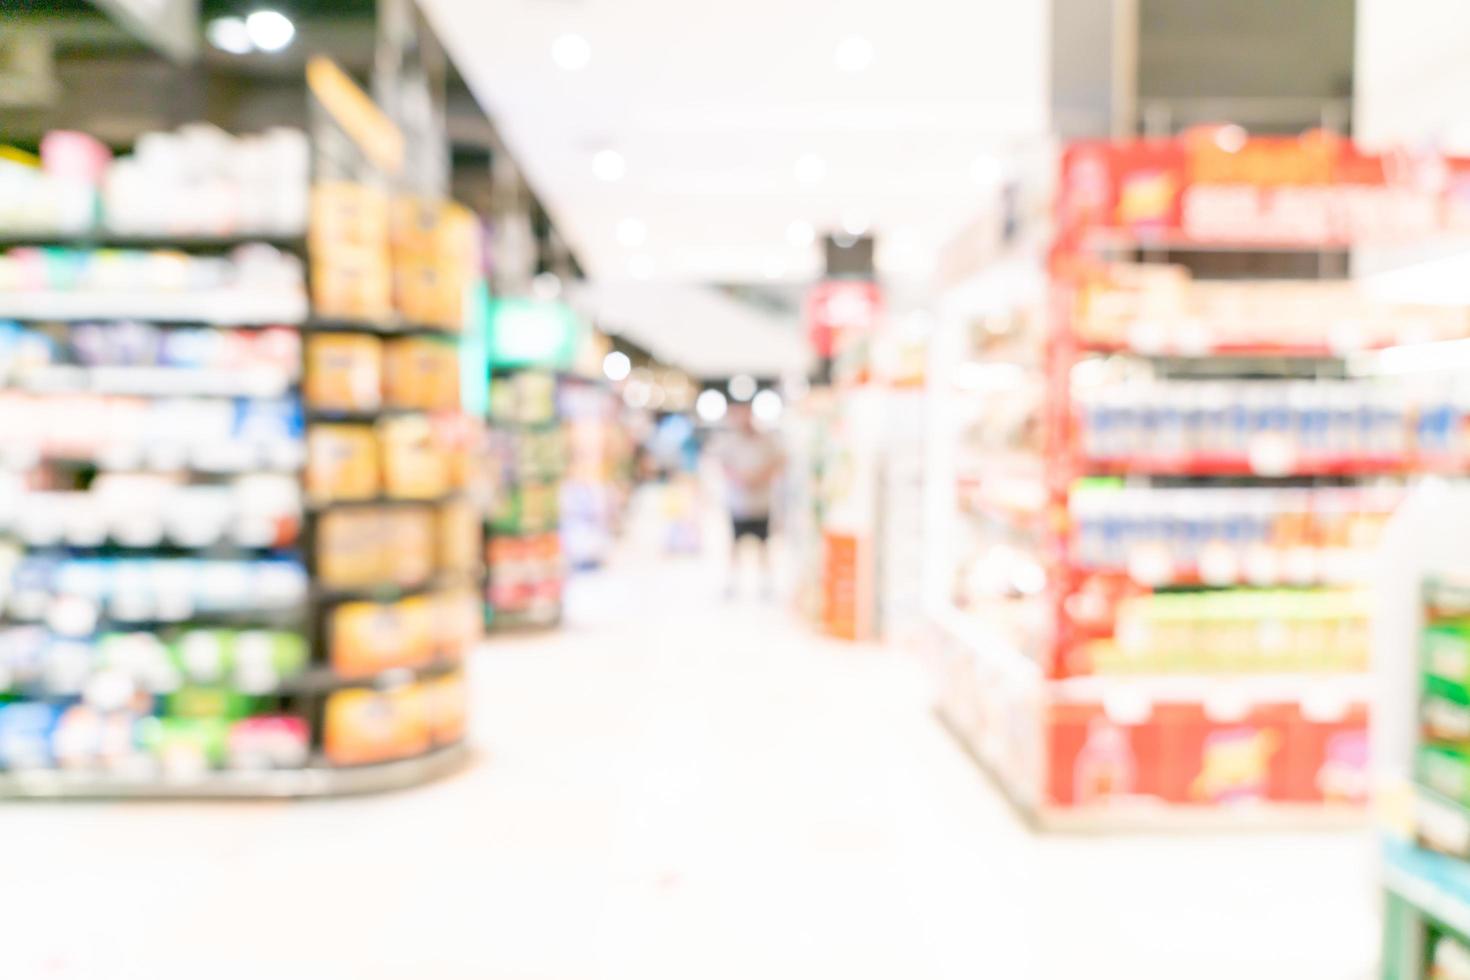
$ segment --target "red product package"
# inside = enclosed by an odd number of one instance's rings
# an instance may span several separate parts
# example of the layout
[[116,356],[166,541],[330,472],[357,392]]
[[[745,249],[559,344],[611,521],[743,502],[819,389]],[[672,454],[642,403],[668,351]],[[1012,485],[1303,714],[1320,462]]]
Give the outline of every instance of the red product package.
[[1292,801],[1349,804],[1366,804],[1370,786],[1368,723],[1368,708],[1362,704],[1346,705],[1306,705],[1294,720],[1288,753],[1289,779],[1285,798]]
[[1111,801],[1158,794],[1162,769],[1162,738],[1158,718],[1152,712],[1136,721],[1111,718],[1099,704],[1058,704],[1051,707],[1048,748],[1047,802],[1055,805],[1080,806],[1104,804]]
[[1288,705],[1273,704],[1257,705],[1239,711],[1221,710],[1198,704],[1177,704],[1165,709],[1169,724],[1168,777],[1164,794],[1171,802],[1213,805],[1284,799],[1290,779],[1287,750],[1295,708]]

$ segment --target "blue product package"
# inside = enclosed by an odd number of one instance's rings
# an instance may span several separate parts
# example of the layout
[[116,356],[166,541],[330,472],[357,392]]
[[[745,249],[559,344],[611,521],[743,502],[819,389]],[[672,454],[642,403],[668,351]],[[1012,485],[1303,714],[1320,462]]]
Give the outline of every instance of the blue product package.
[[218,332],[204,327],[193,329],[177,329],[170,332],[162,343],[160,362],[168,366],[191,368],[207,366],[216,355],[219,345]]
[[53,765],[50,735],[60,712],[58,707],[49,704],[34,702],[18,702],[0,706],[0,769],[24,769],[47,768]]

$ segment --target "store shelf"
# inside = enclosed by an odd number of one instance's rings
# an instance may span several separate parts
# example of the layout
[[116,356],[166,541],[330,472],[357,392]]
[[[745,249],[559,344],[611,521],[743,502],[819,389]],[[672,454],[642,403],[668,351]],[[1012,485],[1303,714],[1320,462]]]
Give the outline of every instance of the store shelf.
[[339,333],[356,334],[367,333],[384,336],[437,336],[458,341],[463,335],[462,329],[438,325],[418,324],[400,321],[387,321],[383,322],[319,318],[311,318],[301,325],[304,333]]
[[63,232],[0,232],[0,248],[31,247],[55,247],[75,249],[112,249],[171,250],[195,252],[226,251],[245,245],[264,244],[286,251],[303,251],[306,245],[304,230],[290,234],[279,232],[214,234],[122,233],[100,229],[74,234]]
[[390,497],[380,496],[362,499],[314,501],[308,503],[307,510],[312,513],[319,514],[337,510],[418,507],[437,507],[468,499],[464,490],[456,490],[451,492],[431,497]]
[[17,388],[34,393],[87,393],[164,397],[240,397],[269,398],[282,397],[291,392],[296,383],[295,377],[284,371],[264,368],[241,369],[138,366],[94,367],[56,365],[27,371],[18,379]]
[[431,409],[397,406],[385,406],[369,410],[341,410],[307,407],[305,411],[306,422],[349,424],[371,424],[385,419],[409,417],[430,417],[456,414],[452,409]]
[[[1389,476],[1421,471],[1427,464],[1414,458],[1400,455],[1376,456],[1309,456],[1296,459],[1282,466],[1265,465],[1247,455],[1212,454],[1188,456],[1134,456],[1104,459],[1086,459],[1082,465],[1087,475],[1128,476],[1247,477],[1254,476],[1271,478],[1348,476]],[[1442,466],[1461,465],[1457,462],[1446,461]]]
[[1230,238],[1220,237],[1205,239],[1177,233],[1141,230],[1097,229],[1087,233],[1082,240],[1083,249],[1103,252],[1112,251],[1157,251],[1211,253],[1302,253],[1347,255],[1353,243],[1345,237],[1339,239],[1305,240]]
[[1470,864],[1455,858],[1431,852],[1396,839],[1387,839],[1384,846],[1383,883],[1385,889],[1421,912],[1430,919],[1465,936],[1470,936]]
[[335,588],[322,585],[314,588],[312,592],[313,601],[323,604],[358,601],[389,602],[408,597],[462,588],[473,587],[477,584],[470,575],[456,574],[446,574],[432,577],[426,581],[410,585],[391,583],[355,588]]
[[265,695],[314,694],[349,688],[389,688],[454,672],[465,665],[461,658],[435,660],[427,664],[391,667],[370,674],[343,674],[328,666],[313,667],[301,674],[283,678],[278,686],[266,691],[252,691],[247,693]]
[[1144,703],[1213,703],[1225,708],[1235,704],[1288,703],[1314,702],[1324,709],[1338,705],[1367,704],[1373,697],[1372,676],[1365,673],[1325,673],[1158,674],[1102,674],[1061,678],[1050,682],[1052,697],[1059,702],[1096,703],[1124,697]]
[[263,771],[214,771],[188,778],[144,777],[82,771],[38,770],[0,773],[0,799],[202,799],[297,798],[349,796],[405,789],[449,776],[467,766],[474,758],[474,751],[462,741],[413,758],[353,767],[330,767],[319,760],[307,768]]
[[240,465],[204,465],[197,458],[191,461],[188,453],[160,453],[155,446],[146,451],[140,447],[120,447],[105,453],[87,454],[36,450],[31,447],[0,447],[0,471],[29,470],[41,465],[64,467],[94,468],[104,472],[177,473],[199,477],[223,478],[256,475],[290,475],[300,473],[301,463],[290,463],[277,466],[262,465],[254,459]]
[[1266,801],[1207,805],[1172,804],[1149,798],[1115,800],[1104,806],[1074,807],[1042,806],[1032,817],[1033,825],[1043,830],[1065,833],[1176,833],[1193,835],[1204,833],[1257,833],[1357,831],[1369,824],[1369,813],[1365,806],[1324,803],[1287,803]]
[[1325,342],[1308,344],[1238,344],[1209,342],[1195,343],[1181,342],[1177,336],[1172,335],[1159,345],[1131,343],[1127,341],[1112,342],[1082,339],[1077,340],[1079,350],[1089,353],[1108,354],[1126,354],[1142,358],[1208,358],[1338,360],[1343,360],[1356,353],[1373,350],[1374,347],[1337,348]]
[[0,294],[0,319],[35,321],[99,321],[138,320],[220,326],[298,324],[307,317],[307,303],[304,296],[268,297],[253,291],[241,290],[207,294],[140,292],[109,294],[81,292],[12,292]]

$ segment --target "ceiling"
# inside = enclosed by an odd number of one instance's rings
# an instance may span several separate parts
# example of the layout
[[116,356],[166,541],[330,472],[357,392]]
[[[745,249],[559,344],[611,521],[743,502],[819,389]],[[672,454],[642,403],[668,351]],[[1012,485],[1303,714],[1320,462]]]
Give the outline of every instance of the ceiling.
[[[493,117],[528,178],[591,276],[601,280],[644,279],[727,283],[810,279],[819,269],[818,246],[788,236],[792,222],[808,222],[820,233],[849,222],[878,234],[880,270],[889,278],[926,278],[935,253],[980,205],[1010,144],[1046,132],[1046,3],[1034,0],[792,2],[769,0],[692,5],[678,0],[421,0],[467,82]],[[591,61],[580,71],[565,71],[552,60],[553,41],[570,32],[587,39]],[[834,52],[852,34],[872,41],[872,64],[864,71],[839,70]],[[594,177],[593,157],[610,148],[626,160],[626,175],[611,183]],[[820,161],[804,182],[798,177],[798,160],[809,155]],[[631,218],[647,235],[618,236],[619,224]]]

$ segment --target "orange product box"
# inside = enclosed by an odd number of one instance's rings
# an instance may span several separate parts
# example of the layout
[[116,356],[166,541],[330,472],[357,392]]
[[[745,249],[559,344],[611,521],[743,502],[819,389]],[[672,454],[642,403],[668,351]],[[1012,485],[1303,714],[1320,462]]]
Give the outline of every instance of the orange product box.
[[459,380],[459,362],[457,349],[451,341],[424,337],[395,339],[387,344],[384,366],[386,402],[395,407],[435,410],[457,409],[460,403]]
[[317,315],[326,318],[379,322],[389,320],[393,312],[391,275],[386,263],[352,263],[340,260],[329,263],[312,262],[312,304]]
[[394,255],[395,263],[407,260],[432,261],[435,257],[438,239],[441,206],[439,200],[413,195],[397,195],[391,203],[389,234]]
[[437,539],[438,543],[437,566],[442,570],[467,573],[474,571],[478,565],[480,545],[482,534],[479,512],[466,501],[452,501],[439,508],[437,515]]
[[347,589],[371,587],[385,582],[391,570],[385,562],[387,552],[384,546],[385,527],[381,515],[374,509],[335,510],[322,515],[318,523],[315,544],[316,574],[321,583],[329,588]]
[[389,419],[380,425],[384,488],[387,496],[400,499],[429,499],[442,496],[449,491],[449,461],[443,447],[434,437],[434,431],[428,419],[416,416]]
[[466,679],[462,671],[457,670],[423,682],[426,706],[426,712],[431,740],[437,746],[448,745],[462,740],[465,736],[468,710],[468,693]]
[[310,243],[314,258],[319,253],[334,254],[346,246],[386,248],[389,238],[389,203],[387,194],[383,190],[360,183],[344,181],[318,181],[311,190],[309,225]]
[[397,507],[387,509],[381,514],[382,530],[384,580],[408,587],[423,583],[433,576],[435,555],[435,525],[433,509],[426,507]]
[[432,598],[434,605],[433,619],[434,643],[439,657],[449,659],[462,659],[483,634],[483,610],[481,600],[476,589],[464,588],[436,593]]
[[388,669],[421,665],[433,660],[436,606],[427,597],[412,597],[391,603],[355,602],[342,603],[331,610],[328,621],[329,655],[333,668],[345,676],[373,675]]
[[324,708],[323,747],[328,760],[335,765],[355,765],[381,762],[424,754],[431,746],[425,695],[421,685],[409,685],[387,692],[358,688],[337,691],[329,695]]
[[328,424],[314,423],[308,427],[307,444],[306,488],[308,498],[318,502],[360,500],[375,498],[380,492],[379,442],[373,427],[361,424]]
[[304,390],[307,405],[312,408],[330,411],[373,411],[379,408],[383,399],[383,344],[378,338],[363,334],[321,334],[309,337],[306,347],[306,379]]

